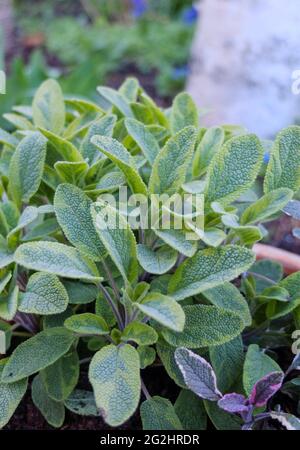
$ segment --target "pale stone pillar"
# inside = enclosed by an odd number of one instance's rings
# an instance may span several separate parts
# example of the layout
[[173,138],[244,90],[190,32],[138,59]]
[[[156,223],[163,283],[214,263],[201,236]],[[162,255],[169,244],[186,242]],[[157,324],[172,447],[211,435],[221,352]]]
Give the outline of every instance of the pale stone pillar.
[[300,80],[300,64],[300,0],[202,0],[200,7],[200,18],[192,51],[191,73],[188,82],[187,89],[193,96],[200,107],[208,108],[211,112],[203,121],[208,125],[226,123],[240,124],[263,137],[272,137],[279,129],[292,123],[300,116],[300,83],[294,80],[294,93],[292,92],[293,74]]

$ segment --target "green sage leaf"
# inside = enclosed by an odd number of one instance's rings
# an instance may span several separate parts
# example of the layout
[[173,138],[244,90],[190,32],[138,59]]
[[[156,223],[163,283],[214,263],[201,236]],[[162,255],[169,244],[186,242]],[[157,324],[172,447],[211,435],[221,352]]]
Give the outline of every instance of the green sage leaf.
[[281,372],[281,368],[279,366],[274,360],[264,353],[260,351],[259,346],[255,344],[251,344],[248,348],[246,356],[244,365],[243,378],[243,383],[246,394],[249,395],[257,381],[272,372]]
[[137,247],[137,256],[140,264],[146,272],[154,274],[163,274],[167,272],[175,265],[177,258],[177,252],[173,249],[169,247],[165,246],[161,247],[158,251],[155,252],[145,245],[139,244]]
[[150,326],[140,322],[134,321],[127,325],[122,333],[121,340],[126,342],[129,341],[133,341],[139,345],[144,346],[151,345],[157,342],[158,338],[158,335],[154,329]]
[[139,147],[146,158],[151,165],[155,162],[154,161],[160,150],[160,148],[157,141],[153,135],[145,125],[135,119],[125,119],[125,125],[127,130],[129,134]]
[[11,159],[9,170],[9,188],[16,202],[20,204],[21,202],[28,203],[31,198],[37,191],[40,185],[42,179],[46,154],[46,140],[40,133],[35,132],[22,139],[18,145]]
[[[22,380],[14,383],[8,384],[0,382],[0,429],[4,427],[10,420],[23,397],[27,389],[28,379],[26,378]],[[0,362],[0,376],[7,362],[8,361],[3,359]]]
[[49,328],[37,334],[31,338],[23,342],[15,349],[10,358],[3,371],[1,381],[7,383],[12,383],[27,377],[52,364],[63,355],[68,352],[74,341],[74,335],[69,331],[61,327]]
[[154,396],[141,404],[140,412],[143,426],[143,430],[182,430],[183,428],[181,423],[175,411],[174,407],[170,401],[164,398],[158,396]]
[[253,263],[255,259],[253,252],[245,248],[237,246],[225,246],[221,248],[213,248],[199,251],[191,258],[182,263],[178,268],[170,280],[169,285],[169,294],[178,301],[204,291],[208,289],[219,285],[227,281],[234,279],[243,272],[247,270]]
[[250,188],[257,176],[261,165],[264,151],[260,142],[255,135],[245,135],[232,138],[226,142],[218,153],[214,157],[209,167],[207,177],[207,183],[205,193],[207,202],[217,201],[225,205],[231,203]]
[[40,375],[47,393],[53,400],[60,401],[67,399],[74,389],[78,382],[79,376],[79,358],[77,352],[75,351],[64,355],[55,362],[41,371]]
[[49,79],[43,82],[36,92],[34,97],[32,106],[33,120],[36,127],[41,127],[58,134],[62,132],[65,122],[65,108],[63,96],[60,86],[54,79]]
[[38,374],[34,379],[32,383],[32,399],[34,404],[38,409],[49,424],[54,427],[58,428],[62,426],[65,418],[65,410],[63,402],[58,402],[50,398],[46,391],[45,387],[41,378]]
[[147,316],[151,317],[159,323],[168,328],[175,331],[182,331],[184,327],[185,321],[185,316],[183,311],[180,305],[172,298],[155,292],[151,292],[143,299],[142,303],[136,303],[137,308],[141,311]]
[[139,174],[138,170],[136,166],[133,158],[126,148],[117,140],[109,137],[96,135],[92,137],[91,142],[118,167],[124,174],[127,180],[130,187],[134,193],[139,193],[147,195],[147,188],[145,184]]
[[132,346],[127,344],[117,347],[113,345],[108,345],[95,354],[90,365],[89,374],[89,378],[94,390],[97,406],[100,410],[105,421],[111,426],[117,426],[125,422],[135,411],[139,403],[141,386],[140,373],[139,356],[137,352]]
[[83,253],[88,257],[95,261],[99,261],[105,255],[106,251],[95,229],[91,214],[91,210],[92,202],[87,195],[76,186],[69,184],[60,184],[57,189],[54,198],[54,207],[57,219],[64,233],[69,241]]
[[138,270],[138,266],[136,252],[136,243],[134,235],[129,225],[124,217],[117,213],[117,211],[108,205],[98,202],[92,205],[91,212],[95,228],[104,246],[115,264],[126,282],[132,282],[137,278]]
[[252,318],[250,312],[249,307],[246,300],[239,290],[233,284],[228,282],[224,282],[223,284],[207,290],[203,292],[204,297],[208,299],[212,304],[221,308],[230,310],[239,315],[243,320],[246,326],[250,326],[252,322]]
[[66,310],[69,300],[67,292],[65,288],[56,275],[39,272],[41,273],[36,273],[31,276],[27,285],[26,291],[22,296],[21,294],[20,303],[18,309],[23,312],[45,315],[57,314]]
[[264,181],[264,192],[267,193],[279,188],[288,188],[295,192],[300,188],[300,169],[299,165],[300,151],[300,126],[292,126],[283,130],[278,134],[272,149]]
[[165,340],[171,345],[175,347],[181,346],[193,349],[203,347],[223,344],[231,340],[240,334],[244,328],[244,324],[241,318],[236,314],[231,311],[225,310],[214,306],[202,305],[191,305],[189,306],[184,306],[183,310],[185,314],[185,326],[182,332],[176,332],[165,329],[162,330],[162,334]]
[[104,319],[98,315],[90,313],[85,313],[81,314],[74,315],[66,319],[64,326],[69,330],[74,332],[78,334],[87,335],[106,335],[109,333],[109,329]]
[[151,175],[149,182],[149,192],[152,194],[165,194],[172,195],[177,192],[185,181],[187,170],[191,160],[196,139],[196,132],[194,127],[186,127],[168,140],[166,144],[157,156],[153,164]]
[[173,102],[170,118],[170,124],[173,135],[187,126],[194,126],[196,129],[199,125],[199,116],[197,107],[194,102],[191,96],[187,92],[182,92],[176,96]]
[[293,197],[293,193],[290,189],[284,188],[279,188],[266,194],[257,201],[249,206],[243,213],[241,217],[241,224],[243,225],[247,224],[247,225],[263,221],[284,208],[287,204]]
[[15,251],[15,262],[31,270],[42,271],[55,274],[62,277],[80,279],[92,281],[101,281],[95,264],[74,248],[63,244],[51,242],[35,242],[23,244]]

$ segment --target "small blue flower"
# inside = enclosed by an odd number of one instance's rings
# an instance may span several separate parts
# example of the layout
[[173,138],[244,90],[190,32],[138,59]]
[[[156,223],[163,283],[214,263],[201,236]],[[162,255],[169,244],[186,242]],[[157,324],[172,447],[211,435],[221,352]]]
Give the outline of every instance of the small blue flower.
[[134,18],[138,18],[144,15],[148,9],[148,7],[147,0],[131,0],[132,4],[132,14]]
[[173,80],[179,80],[184,79],[187,77],[189,70],[187,65],[182,66],[176,67],[173,68],[171,76]]
[[185,8],[182,14],[182,19],[185,23],[190,25],[194,24],[197,20],[198,16],[198,12],[196,8],[194,6],[190,6],[192,7]]
[[264,155],[263,160],[264,164],[268,164],[268,163],[270,159],[270,153],[268,152],[267,151]]

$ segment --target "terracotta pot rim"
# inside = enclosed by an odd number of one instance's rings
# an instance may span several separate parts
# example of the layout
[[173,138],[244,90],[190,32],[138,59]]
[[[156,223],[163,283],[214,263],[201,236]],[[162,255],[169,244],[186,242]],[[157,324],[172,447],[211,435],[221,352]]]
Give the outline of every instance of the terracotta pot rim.
[[258,244],[253,245],[253,250],[256,255],[256,260],[267,259],[276,261],[282,265],[285,274],[290,274],[295,272],[300,271],[300,256],[291,252],[269,245],[263,244]]

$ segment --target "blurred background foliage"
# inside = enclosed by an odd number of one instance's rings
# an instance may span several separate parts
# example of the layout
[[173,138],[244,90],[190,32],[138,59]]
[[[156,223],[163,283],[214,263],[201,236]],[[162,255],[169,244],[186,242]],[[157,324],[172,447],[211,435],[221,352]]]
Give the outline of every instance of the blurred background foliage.
[[13,4],[14,29],[13,46],[6,58],[8,71],[7,94],[1,98],[0,111],[1,115],[14,105],[29,101],[36,87],[48,76],[59,79],[65,93],[91,97],[95,95],[95,87],[100,84],[119,85],[127,75],[136,75],[140,80],[142,85],[162,104],[168,104],[171,96],[183,89],[188,72],[188,60],[198,14],[192,0],[23,0],[15,0]]

